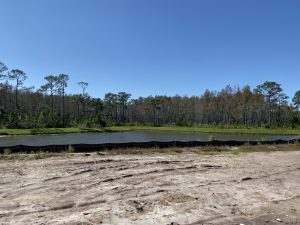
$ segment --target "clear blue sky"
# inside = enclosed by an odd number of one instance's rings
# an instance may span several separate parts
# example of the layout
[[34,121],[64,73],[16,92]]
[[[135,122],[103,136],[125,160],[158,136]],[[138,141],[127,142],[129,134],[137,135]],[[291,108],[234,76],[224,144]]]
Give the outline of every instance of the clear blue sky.
[[104,93],[123,91],[132,93],[134,97],[160,94],[173,95],[200,95],[205,89],[219,90],[228,84],[243,86],[248,83],[252,88],[267,80],[276,81],[281,84],[287,94],[291,97],[300,87],[300,0],[149,0],[7,0],[0,0],[0,58],[10,69],[17,68],[24,70],[29,77],[25,84],[38,87],[42,84],[44,75],[67,73],[71,77],[68,92],[74,93],[80,90],[77,81],[87,81],[89,85],[88,91],[92,96],[103,97]]

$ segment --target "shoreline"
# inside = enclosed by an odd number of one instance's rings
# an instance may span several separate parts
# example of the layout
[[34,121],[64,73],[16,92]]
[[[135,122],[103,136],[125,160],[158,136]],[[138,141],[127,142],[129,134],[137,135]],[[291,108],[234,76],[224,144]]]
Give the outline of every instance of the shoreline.
[[230,128],[208,127],[192,127],[170,126],[158,126],[160,127],[152,126],[110,126],[112,127],[100,128],[45,128],[23,129],[0,129],[0,136],[15,135],[30,135],[53,134],[80,133],[90,133],[113,132],[132,131],[136,130],[151,131],[170,131],[181,132],[204,133],[243,134],[247,134],[276,135],[300,135],[300,129],[282,128]]

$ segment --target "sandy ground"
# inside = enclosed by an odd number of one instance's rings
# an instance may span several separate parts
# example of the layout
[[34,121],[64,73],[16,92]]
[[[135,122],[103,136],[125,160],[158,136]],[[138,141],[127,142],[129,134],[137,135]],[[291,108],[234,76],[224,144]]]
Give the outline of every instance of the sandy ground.
[[95,154],[77,154],[38,160],[17,161],[5,160],[0,160],[0,224],[99,224],[133,224],[138,225],[159,224],[163,225],[178,224],[182,225],[211,224],[255,224],[259,225],[282,224],[300,224],[300,151],[288,152],[252,153],[235,155],[229,154],[210,156],[188,153],[184,153],[173,155],[160,154],[152,155],[131,155],[103,156]]

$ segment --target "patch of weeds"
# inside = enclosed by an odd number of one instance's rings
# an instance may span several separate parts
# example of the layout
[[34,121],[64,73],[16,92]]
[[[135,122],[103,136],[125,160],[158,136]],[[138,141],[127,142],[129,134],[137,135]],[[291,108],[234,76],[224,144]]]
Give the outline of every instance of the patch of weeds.
[[300,146],[299,142],[294,144],[288,144],[280,145],[282,144],[276,145],[244,145],[237,147],[229,147],[225,149],[224,148],[216,147],[207,147],[200,149],[198,147],[197,151],[192,151],[194,152],[201,155],[215,155],[223,153],[230,153],[236,155],[242,154],[242,153],[263,152],[269,153],[277,151],[300,151]]
[[183,149],[176,147],[171,147],[167,148],[161,148],[153,149],[153,153],[157,153],[168,154],[179,154],[183,152]]
[[123,154],[138,155],[160,154],[179,154],[183,152],[183,150],[184,149],[175,147],[163,148],[154,147],[152,148],[124,148],[108,149],[102,150],[97,152],[97,155],[119,155]]
[[243,145],[245,146],[240,146],[239,151],[241,153],[261,152],[266,152],[283,151],[299,151],[300,149],[300,145],[298,144],[288,144],[280,145],[282,144],[277,145],[273,144],[275,145],[257,145],[249,146]]
[[239,155],[240,153],[241,152],[237,149],[235,149],[231,152],[235,155]]
[[71,146],[73,145],[69,145],[68,150],[67,148],[67,153],[74,153],[75,151],[74,147]]
[[15,156],[15,159],[22,160],[35,160],[42,159],[50,157],[50,156],[49,152],[45,152],[41,150],[39,150],[41,151],[33,152],[30,154],[21,154],[17,156],[17,159]]
[[229,149],[224,146],[223,147],[219,146],[205,146],[196,148],[195,147],[196,151],[195,151],[191,149],[192,151],[193,152],[194,152],[201,155],[211,155],[211,156],[215,155],[219,155],[219,154],[228,152],[231,149]]
[[175,147],[174,152],[179,154],[183,152],[183,150],[178,148],[176,148]]
[[27,159],[27,156],[26,155],[16,154],[13,154],[9,155],[2,155],[0,158],[0,159],[5,160],[23,160]]
[[239,155],[241,153],[240,148],[235,146],[236,147],[230,147],[229,149],[231,153],[235,155]]
[[36,152],[33,152],[29,154],[24,154],[20,153],[16,154],[12,154],[1,157],[1,159],[10,160],[35,160],[47,158],[51,156],[48,152],[40,151]]
[[16,154],[11,158],[14,160],[27,160],[29,158],[28,155],[20,154]]
[[40,159],[47,158],[49,154],[47,153],[49,152],[38,151],[40,152],[37,152],[33,154],[30,155],[28,159],[36,160]]
[[11,154],[11,150],[7,148],[6,147],[3,151],[3,155],[6,156],[12,155]]
[[34,160],[43,159],[49,157],[49,153],[47,152],[41,151],[37,151],[39,152],[33,152],[29,154],[13,154],[8,157],[7,158],[7,159],[16,160]]

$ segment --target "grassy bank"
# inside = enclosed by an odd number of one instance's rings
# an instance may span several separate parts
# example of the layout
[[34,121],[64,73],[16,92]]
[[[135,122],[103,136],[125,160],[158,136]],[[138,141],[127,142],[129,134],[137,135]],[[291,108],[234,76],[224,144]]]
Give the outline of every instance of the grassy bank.
[[55,153],[40,151],[29,154],[24,154],[20,153],[12,154],[8,148],[4,153],[5,154],[0,154],[0,160],[35,160],[48,158],[53,157],[71,157],[75,155],[85,157],[90,156],[94,158],[97,157],[102,157],[116,155],[148,155],[161,154],[174,155],[188,153],[198,154],[200,156],[210,156],[222,154],[231,154],[238,155],[243,153],[264,152],[274,152],[279,151],[283,152],[292,151],[300,151],[300,143],[295,144],[273,145],[245,145],[237,147],[219,146],[213,146],[191,147],[188,148],[184,147],[157,148],[129,148],[105,150],[101,150],[97,152],[85,153],[74,153],[68,150],[60,153]]
[[229,128],[207,127],[192,127],[170,126],[163,126],[159,127],[147,126],[122,126],[118,127],[111,127],[111,129],[122,131],[127,130],[138,130],[159,131],[169,131],[188,132],[192,132],[213,133],[221,133],[242,134],[279,134],[277,135],[291,134],[300,135],[300,129],[277,128]]
[[103,155],[111,155],[134,154],[140,155],[159,154],[173,154],[190,153],[194,153],[202,155],[212,155],[225,154],[227,153],[237,155],[243,153],[261,152],[290,151],[300,151],[300,143],[294,144],[270,145],[245,145],[236,147],[222,146],[212,146],[186,147],[178,147],[162,148],[164,149],[158,148],[148,148],[144,149],[136,148],[114,149],[110,150],[99,151],[98,154]]
[[134,130],[157,131],[174,131],[183,132],[216,133],[220,133],[243,134],[272,134],[285,135],[289,134],[300,135],[300,129],[276,128],[229,128],[207,127],[192,127],[170,126],[163,126],[159,127],[149,126],[112,126],[114,127],[100,128],[47,128],[25,129],[0,129],[0,134],[15,135],[23,135],[46,134],[57,134],[68,133],[91,132],[106,132],[129,131]]
[[83,132],[81,133],[88,132],[107,132],[118,131],[118,129],[103,128],[38,128],[34,129],[0,129],[0,134],[15,135],[26,135],[45,134],[54,134],[73,133],[78,133]]

